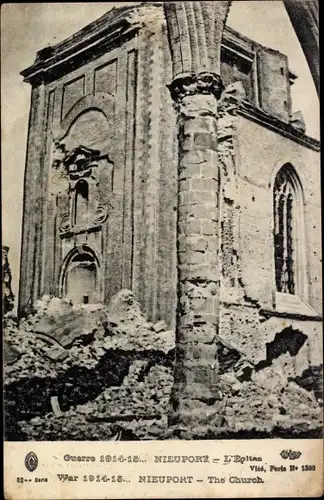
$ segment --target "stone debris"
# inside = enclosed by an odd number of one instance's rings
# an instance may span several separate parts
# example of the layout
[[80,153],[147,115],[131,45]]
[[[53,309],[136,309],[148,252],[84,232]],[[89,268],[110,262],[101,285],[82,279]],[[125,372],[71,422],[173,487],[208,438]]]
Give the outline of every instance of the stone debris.
[[70,347],[73,343],[75,339],[81,338],[85,335],[88,336],[93,334],[98,325],[95,317],[83,310],[73,309],[71,305],[71,310],[58,314],[59,313],[53,314],[53,312],[46,311],[46,315],[35,325],[34,329],[35,333],[40,333],[54,339],[64,347]]
[[3,356],[5,365],[12,365],[18,361],[21,355],[14,347],[9,344],[7,340],[3,340]]
[[[295,377],[295,381],[301,388],[305,389],[309,392],[313,391],[318,401],[323,405],[323,365],[315,366],[306,368],[301,375]],[[291,380],[294,380],[293,376]]]
[[69,352],[68,351],[58,344],[59,345],[54,345],[52,348],[47,351],[47,355],[51,360],[56,361],[60,360],[62,361],[68,357],[69,356]]
[[54,415],[59,417],[63,415],[63,411],[62,413],[59,403],[58,398],[57,396],[53,396],[52,398],[51,396],[51,405],[53,412]]
[[[173,379],[175,334],[163,321],[153,324],[146,320],[132,291],[123,290],[114,296],[109,306],[96,305],[96,307],[74,306],[67,301],[46,296],[35,304],[34,313],[17,323],[11,318],[6,318],[5,327],[5,403],[7,439],[64,440],[103,439],[160,439],[178,438],[167,422]],[[315,395],[313,382],[321,373],[319,368],[293,380],[293,355],[287,351],[262,364],[255,365],[231,343],[220,336],[218,340],[219,387],[223,397],[220,402],[222,415],[214,422],[202,422],[192,429],[189,437],[214,438],[221,436],[220,425],[224,436],[235,436],[254,431],[269,438],[293,428],[296,433],[314,432],[321,427],[322,413],[319,384]],[[206,402],[206,407],[212,416],[213,402]]]
[[[20,359],[13,364],[5,366],[6,377],[5,388],[6,395],[7,433],[12,436],[22,432],[26,425],[33,428],[36,421],[37,432],[43,433],[38,418],[61,436],[65,433],[52,426],[52,419],[74,419],[76,412],[88,418],[118,418],[111,416],[114,412],[122,417],[129,413],[138,421],[138,414],[148,414],[157,415],[166,414],[172,383],[175,335],[171,330],[155,332],[142,313],[132,292],[123,290],[116,295],[108,306],[86,307],[74,306],[66,301],[56,298],[46,297],[34,305],[35,313],[22,320],[19,325],[8,323],[5,333],[8,344],[19,353]],[[64,415],[59,415],[58,407],[51,398],[53,391],[60,394],[60,408]],[[76,430],[67,424],[72,440]],[[17,429],[15,419],[26,423]]]
[[167,326],[165,322],[162,320],[153,325],[153,330],[157,333],[159,333],[163,331],[167,330]]

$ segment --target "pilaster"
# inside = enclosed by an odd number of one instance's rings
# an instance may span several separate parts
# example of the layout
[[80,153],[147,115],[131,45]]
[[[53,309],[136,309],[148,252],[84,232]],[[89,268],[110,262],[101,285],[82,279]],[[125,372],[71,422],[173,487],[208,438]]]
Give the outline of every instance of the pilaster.
[[38,186],[42,178],[45,150],[45,140],[44,136],[46,121],[46,88],[45,83],[41,82],[32,87],[31,98],[31,107],[29,121],[26,164],[24,184],[24,192],[23,209],[21,262],[19,296],[19,314],[22,314],[25,309],[31,306],[38,296],[40,283],[41,254],[42,217],[44,200],[42,189]]

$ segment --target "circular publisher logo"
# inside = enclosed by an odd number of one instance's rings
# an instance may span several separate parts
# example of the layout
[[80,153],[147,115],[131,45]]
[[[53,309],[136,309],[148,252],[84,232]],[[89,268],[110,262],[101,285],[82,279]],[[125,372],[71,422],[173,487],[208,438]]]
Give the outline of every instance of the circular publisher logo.
[[35,471],[38,465],[38,460],[37,456],[34,452],[30,452],[26,455],[25,460],[25,465],[28,471],[32,472]]

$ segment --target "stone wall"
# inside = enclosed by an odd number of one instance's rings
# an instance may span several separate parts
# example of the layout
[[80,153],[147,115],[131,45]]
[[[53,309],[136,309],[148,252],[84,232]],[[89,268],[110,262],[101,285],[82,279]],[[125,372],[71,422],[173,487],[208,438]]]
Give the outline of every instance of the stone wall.
[[257,51],[258,85],[259,103],[262,109],[273,116],[278,118],[283,121],[289,122],[291,111],[291,101],[288,60],[287,56],[276,51],[259,47]]
[[[289,163],[293,166],[300,180],[303,193],[304,227],[300,229],[304,232],[304,243],[307,262],[305,270],[308,286],[303,297],[319,315],[322,309],[321,294],[321,213],[320,178],[319,152],[304,146],[276,132],[243,117],[235,117],[236,137],[237,199],[237,209],[239,214],[240,254],[242,278],[246,291],[250,298],[259,301],[262,306],[273,308],[273,294],[275,290],[274,271],[273,222],[273,185],[275,177],[278,171],[284,164]],[[303,225],[302,220],[297,223]]]
[[[269,348],[280,338],[284,339],[285,349],[289,351],[299,335],[304,335],[304,342],[299,347],[296,362],[291,368],[295,376],[308,367],[320,364],[323,349],[321,313],[321,277],[320,208],[320,182],[319,155],[316,146],[305,146],[291,139],[284,133],[276,132],[264,124],[256,123],[252,116],[241,116],[239,109],[243,110],[244,106],[241,100],[245,93],[240,85],[228,88],[223,96],[219,121],[219,143],[218,150],[222,168],[222,197],[221,220],[222,242],[222,284],[221,295],[222,299],[220,331],[222,336],[243,352],[252,363],[263,363],[267,358]],[[273,223],[273,186],[276,173],[286,163],[290,163],[295,169],[302,185],[304,217],[296,222],[304,233],[304,239],[300,238],[299,243],[305,245],[306,265],[302,268],[306,285],[301,296],[296,295],[281,303],[276,292],[274,262]],[[237,96],[232,99],[233,92]]]
[[[165,23],[161,6],[153,6],[145,8],[145,17],[136,9],[126,18],[135,26],[142,25],[137,37],[131,36],[120,44],[116,44],[69,71],[65,68],[45,85],[37,83],[32,101],[26,180],[22,261],[33,259],[27,269],[22,265],[20,293],[20,310],[43,294],[62,295],[62,263],[74,246],[89,245],[100,259],[100,283],[99,298],[107,303],[112,295],[124,287],[133,289],[137,294],[145,311],[153,321],[163,318],[171,325],[175,324],[174,308],[176,288],[175,257],[176,198],[177,194],[175,116],[167,86],[171,78],[171,64]],[[64,179],[64,172],[54,168],[64,152],[80,145],[96,149],[108,154],[112,170],[111,181],[100,180],[100,190],[108,194],[109,216],[95,231],[61,231],[71,209],[72,197],[68,179]],[[35,177],[41,178],[41,189],[35,189]],[[42,134],[36,129],[36,125],[42,128]]]
[[294,376],[298,375],[309,366],[316,366],[321,364],[323,346],[322,335],[322,324],[320,320],[278,317],[263,314],[259,307],[251,305],[240,305],[227,303],[223,303],[221,311],[221,324],[220,329],[222,337],[233,344],[253,363],[259,363],[267,360],[267,346],[275,340],[277,336],[283,335],[286,347],[283,352],[289,352],[290,346],[294,344],[296,331],[306,336],[299,350],[293,370]]
[[[136,67],[136,52],[132,41],[124,45],[122,49],[116,49],[77,70],[49,84],[49,92],[55,93],[51,122],[47,130],[48,154],[46,160],[46,168],[50,176],[50,189],[48,207],[44,222],[51,238],[44,240],[46,260],[50,262],[54,261],[54,267],[47,272],[44,265],[43,272],[43,288],[41,292],[59,294],[58,284],[62,261],[69,247],[68,240],[62,240],[57,229],[59,222],[55,207],[57,197],[61,192],[53,178],[53,140],[62,142],[68,149],[81,145],[99,149],[101,153],[107,153],[113,167],[112,182],[105,178],[106,185],[99,188],[110,193],[108,202],[110,210],[108,221],[102,224],[98,242],[95,246],[104,264],[101,269],[103,285],[103,296],[107,301],[109,296],[122,287],[124,282],[129,287],[132,271],[130,267],[132,251],[130,238],[132,234],[132,184],[133,158],[131,153],[134,130],[134,96],[135,88],[134,83]],[[88,242],[87,233],[78,234],[78,244],[92,243],[90,234]],[[83,80],[82,87],[74,83]],[[74,239],[72,234],[70,242],[72,246]],[[67,198],[66,203],[68,210],[69,202]]]

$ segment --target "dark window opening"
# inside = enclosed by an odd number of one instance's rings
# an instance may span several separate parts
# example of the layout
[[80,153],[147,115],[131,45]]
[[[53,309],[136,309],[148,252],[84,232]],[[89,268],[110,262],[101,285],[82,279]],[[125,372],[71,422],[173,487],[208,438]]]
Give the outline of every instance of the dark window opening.
[[291,175],[288,166],[284,166],[278,173],[275,181],[274,190],[274,232],[275,264],[276,286],[277,292],[295,294],[296,282],[295,270],[296,250],[295,219],[296,203],[296,199],[294,187]]
[[74,224],[81,224],[86,222],[88,216],[89,194],[89,187],[88,183],[84,180],[80,180],[76,185],[75,190],[75,195],[74,218]]

